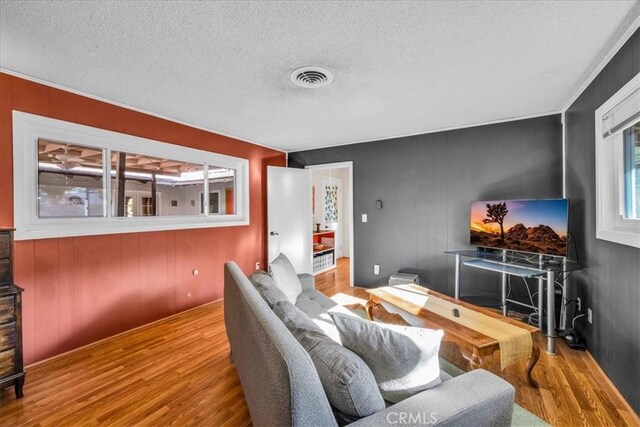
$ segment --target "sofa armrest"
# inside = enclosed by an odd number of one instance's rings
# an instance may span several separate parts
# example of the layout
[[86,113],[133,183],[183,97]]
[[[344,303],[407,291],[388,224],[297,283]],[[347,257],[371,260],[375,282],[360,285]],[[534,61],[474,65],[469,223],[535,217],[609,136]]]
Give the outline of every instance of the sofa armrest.
[[309,274],[298,274],[298,277],[302,286],[302,292],[315,289],[315,280],[313,275]]
[[515,391],[511,385],[497,376],[486,371],[479,369],[453,378],[442,383],[436,387],[417,394],[368,417],[363,418],[350,425],[355,427],[399,425],[406,426],[424,426],[428,425],[451,426],[510,426],[511,423]]

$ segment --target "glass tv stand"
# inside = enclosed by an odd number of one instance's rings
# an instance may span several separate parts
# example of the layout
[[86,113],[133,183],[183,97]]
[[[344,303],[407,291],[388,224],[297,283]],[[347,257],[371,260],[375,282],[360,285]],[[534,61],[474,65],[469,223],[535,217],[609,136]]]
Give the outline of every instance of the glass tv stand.
[[[460,300],[460,281],[462,265],[469,267],[496,272],[501,275],[501,306],[503,315],[507,316],[508,312],[507,307],[508,303],[524,306],[537,311],[541,333],[547,337],[547,353],[555,354],[556,329],[564,330],[566,326],[566,310],[562,310],[559,328],[556,326],[555,303],[555,290],[558,278],[564,281],[565,273],[582,269],[580,265],[559,257],[551,257],[505,250],[484,250],[479,248],[475,250],[455,250],[445,251],[446,254],[455,255],[455,298]],[[527,279],[536,279],[538,287],[537,298],[537,307],[507,298],[507,276],[515,276]],[[546,300],[546,330],[542,321]],[[567,283],[563,283],[565,287],[563,294],[565,296]],[[547,284],[545,293],[545,283]]]

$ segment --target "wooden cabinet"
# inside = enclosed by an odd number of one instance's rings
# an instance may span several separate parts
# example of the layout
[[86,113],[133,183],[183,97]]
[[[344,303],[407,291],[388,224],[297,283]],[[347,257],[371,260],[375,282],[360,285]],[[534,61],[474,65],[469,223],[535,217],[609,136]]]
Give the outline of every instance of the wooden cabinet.
[[0,229],[0,286],[9,285],[13,284],[12,251],[12,230]]
[[23,394],[23,387],[25,376],[23,365],[22,330],[22,289],[13,283],[13,258],[12,243],[13,229],[0,229],[0,389],[12,386],[15,387],[16,398],[21,398]]

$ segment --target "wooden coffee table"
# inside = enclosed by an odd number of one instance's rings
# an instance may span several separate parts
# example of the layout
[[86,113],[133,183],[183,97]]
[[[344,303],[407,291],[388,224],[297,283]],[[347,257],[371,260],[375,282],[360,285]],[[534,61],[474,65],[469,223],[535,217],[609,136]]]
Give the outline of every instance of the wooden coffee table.
[[[384,302],[391,305],[400,310],[418,317],[423,322],[425,327],[432,329],[442,329],[444,333],[443,340],[457,345],[463,357],[469,362],[471,369],[483,368],[486,359],[493,356],[494,352],[499,351],[499,344],[497,340],[432,312],[421,306],[385,291],[386,287],[374,289],[368,289],[369,299],[366,305],[366,309],[369,319],[373,321],[373,308]],[[535,327],[501,315],[490,310],[467,303],[417,285],[411,285],[417,290],[449,301],[460,306],[470,309],[511,324],[526,330],[533,335],[540,330]],[[532,376],[532,371],[539,359],[539,351],[532,336],[533,345],[531,357],[528,362],[526,369],[526,376],[529,384],[534,388],[538,388],[538,384]]]

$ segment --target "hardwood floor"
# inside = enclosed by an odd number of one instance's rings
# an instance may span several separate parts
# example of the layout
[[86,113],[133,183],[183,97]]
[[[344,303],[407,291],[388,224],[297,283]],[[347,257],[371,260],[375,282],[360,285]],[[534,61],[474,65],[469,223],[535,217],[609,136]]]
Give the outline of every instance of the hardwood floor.
[[[545,352],[545,340],[540,334],[536,335],[538,348],[542,349],[540,360],[532,373],[540,385],[538,389],[529,387],[524,376],[526,361],[514,365],[501,372],[498,359],[494,362],[491,371],[509,381],[516,389],[516,402],[523,407],[554,426],[640,426],[640,419],[621,396],[588,353],[570,350],[563,340],[557,340],[557,356],[552,356]],[[368,295],[363,288],[349,288],[348,259],[340,259],[338,269],[316,277],[316,287],[326,295],[349,294],[367,301]],[[446,346],[441,353],[443,357],[463,369],[468,370],[468,364],[454,346]],[[387,313],[384,309],[376,308],[373,316],[388,323],[404,323],[398,316]]]
[[[237,374],[229,356],[229,349],[224,330],[222,301],[217,301],[68,353],[28,368],[24,399],[15,401],[12,388],[1,392],[0,421],[1,426],[34,425],[48,426],[83,425],[202,425],[243,426],[251,423]],[[544,353],[533,374],[541,384],[537,390],[528,387],[518,366],[499,373],[517,388],[517,403],[554,425],[640,425],[640,420],[620,397],[588,354],[569,350],[564,343],[558,343],[558,356],[552,357]],[[318,290],[352,304],[354,298],[367,298],[363,289],[349,287],[348,259],[341,259],[337,269],[317,277]],[[455,349],[446,349],[445,357],[460,365]],[[373,315],[397,321],[380,310]]]

